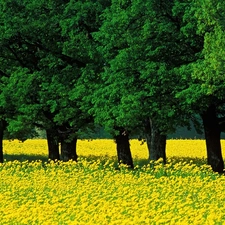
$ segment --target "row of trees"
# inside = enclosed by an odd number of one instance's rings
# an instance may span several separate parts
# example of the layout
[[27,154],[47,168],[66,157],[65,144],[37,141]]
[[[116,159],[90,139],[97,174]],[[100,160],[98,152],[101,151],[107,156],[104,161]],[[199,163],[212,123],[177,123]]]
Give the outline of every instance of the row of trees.
[[[149,160],[156,160],[162,157],[166,163],[166,137],[178,127],[189,126],[190,121],[194,122],[196,128],[205,132],[208,162],[216,172],[223,172],[224,164],[221,152],[220,137],[225,123],[225,78],[224,74],[225,46],[223,39],[225,31],[225,2],[221,0],[132,0],[66,0],[28,0],[9,0],[0,2],[0,83],[1,87],[0,100],[1,144],[4,135],[13,138],[23,139],[32,136],[35,127],[46,130],[50,160],[60,159],[59,148],[60,143],[62,160],[77,159],[76,143],[81,134],[90,132],[97,126],[102,126],[116,138],[118,160],[133,167],[129,144],[129,135],[135,134],[146,140],[149,150]],[[0,161],[3,161],[2,144],[1,145]]]

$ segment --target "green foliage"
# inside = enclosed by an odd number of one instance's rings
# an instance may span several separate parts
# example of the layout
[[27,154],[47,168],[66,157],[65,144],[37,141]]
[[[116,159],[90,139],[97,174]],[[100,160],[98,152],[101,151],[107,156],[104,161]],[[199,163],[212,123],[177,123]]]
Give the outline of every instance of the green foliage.
[[6,110],[12,107],[12,116],[7,113],[8,129],[12,133],[37,125],[45,129],[51,126],[68,127],[75,132],[83,129],[93,121],[86,110],[81,110],[83,102],[82,100],[88,90],[87,85],[92,76],[98,68],[100,58],[96,48],[96,44],[93,40],[92,36],[92,32],[97,30],[99,26],[99,14],[106,5],[106,1],[48,1],[17,1],[12,0],[0,3],[0,15],[3,25],[0,29],[0,45],[3,50],[0,60],[1,64],[0,69],[4,85],[1,97],[2,104]]
[[203,47],[198,60],[191,65],[183,67],[185,70],[188,66],[191,72],[189,78],[189,85],[177,95],[182,96],[184,101],[195,110],[200,113],[206,109],[210,104],[215,104],[217,108],[223,106],[225,89],[223,84],[224,82],[224,51],[225,48],[223,39],[225,26],[224,21],[225,6],[223,1],[214,1],[208,0],[206,1],[194,1],[189,11],[187,11],[185,19],[187,22],[191,16],[192,20],[187,27],[191,27],[190,23],[194,24],[194,29],[185,31],[188,38],[194,34],[201,38]]
[[225,6],[223,1],[204,0],[196,1],[192,0],[130,1],[125,0],[101,1],[88,0],[52,1],[19,1],[11,0],[0,3],[0,23],[5,25],[0,27],[0,83],[1,87],[0,100],[0,110],[1,118],[8,121],[8,131],[13,134],[23,130],[32,130],[35,124],[45,129],[51,126],[69,128],[81,134],[86,130],[92,129],[94,116],[96,124],[103,125],[111,134],[116,126],[122,126],[130,130],[138,132],[143,122],[147,118],[151,117],[163,133],[172,133],[179,126],[188,125],[189,119],[194,119],[196,113],[200,113],[212,102],[218,104],[218,112],[223,114],[224,86],[224,30],[224,10]]
[[185,108],[176,96],[181,90],[187,87],[190,75],[190,71],[182,70],[182,66],[196,61],[202,49],[202,45],[193,41],[201,39],[196,34],[187,39],[187,32],[193,31],[195,24],[190,27],[190,21],[185,21],[186,14],[190,7],[190,1],[150,1],[121,1],[115,0],[110,7],[105,10],[102,16],[103,22],[99,32],[95,32],[95,39],[99,41],[101,45],[99,49],[103,56],[105,61],[105,67],[103,72],[101,73],[102,83],[96,88],[95,95],[92,101],[94,106],[91,110],[95,117],[97,122],[102,123],[107,127],[124,126],[132,130],[141,124],[144,119],[148,117],[152,118],[162,132],[167,133],[173,132],[176,126],[186,124],[192,113]]

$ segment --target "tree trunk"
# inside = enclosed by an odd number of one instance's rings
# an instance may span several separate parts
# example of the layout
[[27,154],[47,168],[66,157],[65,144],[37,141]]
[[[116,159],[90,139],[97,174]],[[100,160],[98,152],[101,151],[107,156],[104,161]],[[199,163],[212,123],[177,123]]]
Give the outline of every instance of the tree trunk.
[[203,122],[204,129],[206,144],[207,154],[207,158],[208,164],[212,167],[213,171],[220,173],[223,173],[224,165],[223,159],[222,156],[220,138],[221,133],[220,129],[216,112],[216,108],[213,104],[201,115]]
[[149,158],[148,158],[150,162],[150,156],[151,152],[150,148],[151,150],[151,131],[150,120],[148,117],[144,122],[144,128],[146,141],[149,155]]
[[64,138],[61,139],[61,152],[62,160],[65,162],[71,160],[77,161],[76,145],[77,143],[77,137],[75,137],[68,139],[64,137]]
[[155,161],[161,158],[163,159],[163,162],[165,165],[166,161],[166,135],[161,134],[161,133],[158,128],[154,125],[154,123],[150,118],[151,136],[150,153],[149,159],[151,162],[151,160]]
[[58,135],[57,131],[53,129],[47,129],[46,132],[48,147],[48,158],[51,160],[60,160],[59,150],[59,146]]
[[119,131],[119,133],[116,137],[115,135],[115,139],[117,146],[116,145],[117,150],[118,162],[120,164],[122,163],[127,165],[128,167],[133,168],[134,168],[133,162],[131,154],[129,140],[129,136],[126,130],[124,129],[118,129]]
[[3,154],[3,141],[4,131],[6,127],[6,122],[2,120],[0,122],[0,163],[3,163],[4,159]]

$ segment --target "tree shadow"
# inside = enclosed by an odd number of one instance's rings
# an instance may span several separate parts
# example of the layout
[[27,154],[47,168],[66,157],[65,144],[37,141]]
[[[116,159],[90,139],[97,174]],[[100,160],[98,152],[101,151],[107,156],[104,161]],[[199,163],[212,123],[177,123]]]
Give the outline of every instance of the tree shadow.
[[170,157],[168,160],[169,162],[174,163],[184,162],[192,164],[194,164],[198,165],[198,166],[207,164],[207,159],[205,158],[189,157],[181,157],[177,156],[175,157]]
[[[167,159],[167,163],[171,163],[174,164],[182,162],[190,163],[191,164],[195,164],[199,166],[202,165],[206,165],[207,163],[207,159],[205,158],[189,157],[183,157],[176,156],[172,157],[168,157]],[[149,164],[149,160],[147,159],[135,159],[134,162],[134,164],[139,166],[140,167],[145,166]]]
[[4,154],[4,161],[16,161],[14,160],[21,162],[27,161],[29,162],[41,160],[41,161],[46,162],[48,161],[48,157],[46,156],[36,154],[34,155],[20,154],[16,155],[18,154]]

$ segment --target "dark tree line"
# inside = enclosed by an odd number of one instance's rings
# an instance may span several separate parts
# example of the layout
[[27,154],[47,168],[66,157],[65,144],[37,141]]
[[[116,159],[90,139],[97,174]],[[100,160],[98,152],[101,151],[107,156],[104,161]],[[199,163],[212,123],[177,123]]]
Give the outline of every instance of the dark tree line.
[[2,144],[3,136],[25,139],[33,135],[35,127],[45,130],[48,143],[49,159],[77,160],[76,147],[77,139],[84,133],[93,132],[96,126],[102,126],[115,138],[118,160],[133,168],[133,163],[129,143],[129,135],[137,135],[146,140],[149,151],[149,160],[156,160],[160,158],[166,163],[166,137],[180,127],[190,126],[191,120],[197,129],[203,130],[205,134],[208,163],[215,172],[223,172],[224,164],[221,151],[220,134],[224,131],[225,113],[224,57],[225,45],[223,40],[225,27],[223,20],[225,11],[225,3],[221,0],[216,1],[210,0],[161,0],[145,1],[111,0],[49,1],[20,1],[10,0],[0,3],[0,83],[1,87],[0,100],[0,108],[1,148],[0,161],[3,162]]

